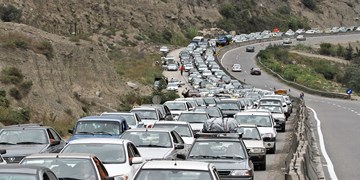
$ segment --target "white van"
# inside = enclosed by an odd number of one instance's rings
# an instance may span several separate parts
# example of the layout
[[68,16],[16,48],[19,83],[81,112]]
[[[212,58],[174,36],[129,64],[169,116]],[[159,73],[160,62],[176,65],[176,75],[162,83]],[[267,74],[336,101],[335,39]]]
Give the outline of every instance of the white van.
[[203,42],[204,41],[204,37],[200,36],[197,36],[192,39],[192,43],[196,43],[198,46],[199,42]]

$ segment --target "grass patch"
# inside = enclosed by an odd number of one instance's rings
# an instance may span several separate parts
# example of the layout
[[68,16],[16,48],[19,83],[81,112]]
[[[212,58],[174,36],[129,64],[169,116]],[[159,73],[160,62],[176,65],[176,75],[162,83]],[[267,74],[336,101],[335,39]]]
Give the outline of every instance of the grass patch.
[[343,88],[340,83],[344,77],[345,65],[338,63],[330,62],[322,59],[306,57],[291,53],[287,52],[289,50],[279,46],[271,46],[265,50],[263,50],[257,55],[262,58],[262,63],[286,79],[308,87],[319,90],[333,92],[342,92]]
[[0,44],[1,46],[13,49],[16,48],[22,49],[31,50],[36,53],[45,55],[48,59],[50,59],[54,57],[54,50],[52,45],[49,41],[45,40],[41,40],[41,41],[33,39],[21,33],[11,33],[5,34],[0,36]]
[[24,78],[23,74],[22,73],[18,68],[14,67],[7,67],[1,70],[0,78],[0,81],[5,84],[12,84],[16,85],[22,82]]

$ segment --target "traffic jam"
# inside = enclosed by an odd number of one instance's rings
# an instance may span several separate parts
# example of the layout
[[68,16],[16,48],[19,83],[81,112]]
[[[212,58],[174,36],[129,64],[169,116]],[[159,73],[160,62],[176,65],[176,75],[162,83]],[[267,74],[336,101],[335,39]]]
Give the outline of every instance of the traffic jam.
[[[0,130],[0,180],[57,180],[155,180],[164,179],[169,180],[226,179],[230,180],[237,179],[252,180],[257,171],[265,171],[267,167],[267,154],[276,154],[277,135],[286,131],[286,123],[293,111],[293,102],[285,89],[270,90],[258,89],[232,78],[219,64],[216,55],[217,46],[229,43],[229,36],[216,39],[206,39],[200,36],[194,37],[191,43],[179,53],[179,57],[166,56],[169,49],[162,46],[160,50],[164,55],[161,63],[165,70],[179,74],[183,79],[169,77],[153,84],[160,87],[163,82],[167,91],[173,91],[183,96],[160,104],[158,99],[151,104],[144,104],[135,106],[128,112],[104,112],[99,115],[83,117],[77,120],[74,127],[68,131],[72,136],[65,139],[52,127],[35,124],[23,124],[6,126]],[[234,64],[232,72],[242,72],[241,64]],[[250,73],[254,75],[261,75],[261,70],[255,66]],[[248,46],[246,53],[254,53],[254,47]]]

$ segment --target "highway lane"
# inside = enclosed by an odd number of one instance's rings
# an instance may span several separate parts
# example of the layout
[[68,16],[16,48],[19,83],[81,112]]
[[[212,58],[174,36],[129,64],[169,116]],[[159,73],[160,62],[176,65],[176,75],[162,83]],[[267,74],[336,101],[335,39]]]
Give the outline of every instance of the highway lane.
[[[337,177],[337,179],[358,179],[360,176],[360,171],[357,170],[358,159],[360,159],[360,154],[358,150],[360,146],[358,139],[360,136],[360,102],[356,101],[326,98],[307,94],[305,94],[306,105],[314,109],[316,112],[321,123],[321,128],[324,138],[326,150],[334,166]],[[231,74],[238,79],[254,85],[255,87],[272,90],[274,88],[283,88],[287,89],[291,88],[291,95],[299,97],[300,91],[290,87],[282,83],[274,77],[263,72],[262,76],[253,76],[249,74],[250,68],[256,66],[255,61],[255,56],[259,50],[264,48],[270,43],[265,43],[262,45],[259,43],[255,45],[256,49],[256,53],[249,53],[245,52],[245,47],[240,47],[227,52],[221,59],[223,66],[228,69]],[[307,45],[318,46],[321,42],[338,43],[344,43],[354,41],[360,39],[360,34],[354,34],[350,35],[346,35],[319,37],[308,38],[306,42],[300,42]],[[241,63],[244,72],[236,73],[231,72],[231,65],[235,63]],[[327,169],[327,163],[323,162],[326,175],[329,176]],[[274,43],[282,43],[282,41],[275,41]],[[316,122],[314,118],[314,123]]]

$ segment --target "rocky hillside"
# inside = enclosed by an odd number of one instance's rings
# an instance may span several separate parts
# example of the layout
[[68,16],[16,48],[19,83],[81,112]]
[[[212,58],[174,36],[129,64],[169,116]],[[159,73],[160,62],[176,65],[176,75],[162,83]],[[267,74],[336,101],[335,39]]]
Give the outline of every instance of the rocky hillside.
[[[114,54],[109,53],[119,51],[126,52],[129,48],[145,52],[157,52],[159,43],[169,43],[178,45],[186,43],[192,32],[205,28],[216,27],[222,25],[228,25],[231,21],[224,22],[227,18],[231,18],[235,21],[241,21],[241,27],[223,26],[243,30],[257,30],[270,29],[282,22],[281,28],[285,29],[289,27],[291,22],[288,18],[298,18],[309,27],[326,27],[346,25],[359,25],[357,16],[360,12],[360,6],[358,0],[221,0],[84,0],[80,1],[38,0],[0,0],[1,4],[6,6],[11,5],[20,10],[1,19],[21,23],[0,23],[0,35],[2,39],[0,50],[0,69],[13,68],[20,70],[29,89],[24,92],[19,91],[21,98],[17,99],[11,98],[11,106],[31,109],[31,119],[36,121],[42,118],[63,119],[73,119],[87,113],[92,114],[117,108],[121,95],[133,90],[125,84],[128,81],[119,76],[114,67]],[[0,84],[9,93],[14,86],[21,89],[21,84]],[[139,91],[145,94],[150,93],[149,86],[140,86]],[[27,42],[12,41],[14,37],[19,39],[26,38]],[[231,17],[238,12],[242,15],[237,17]],[[74,36],[86,40],[72,39]]]

